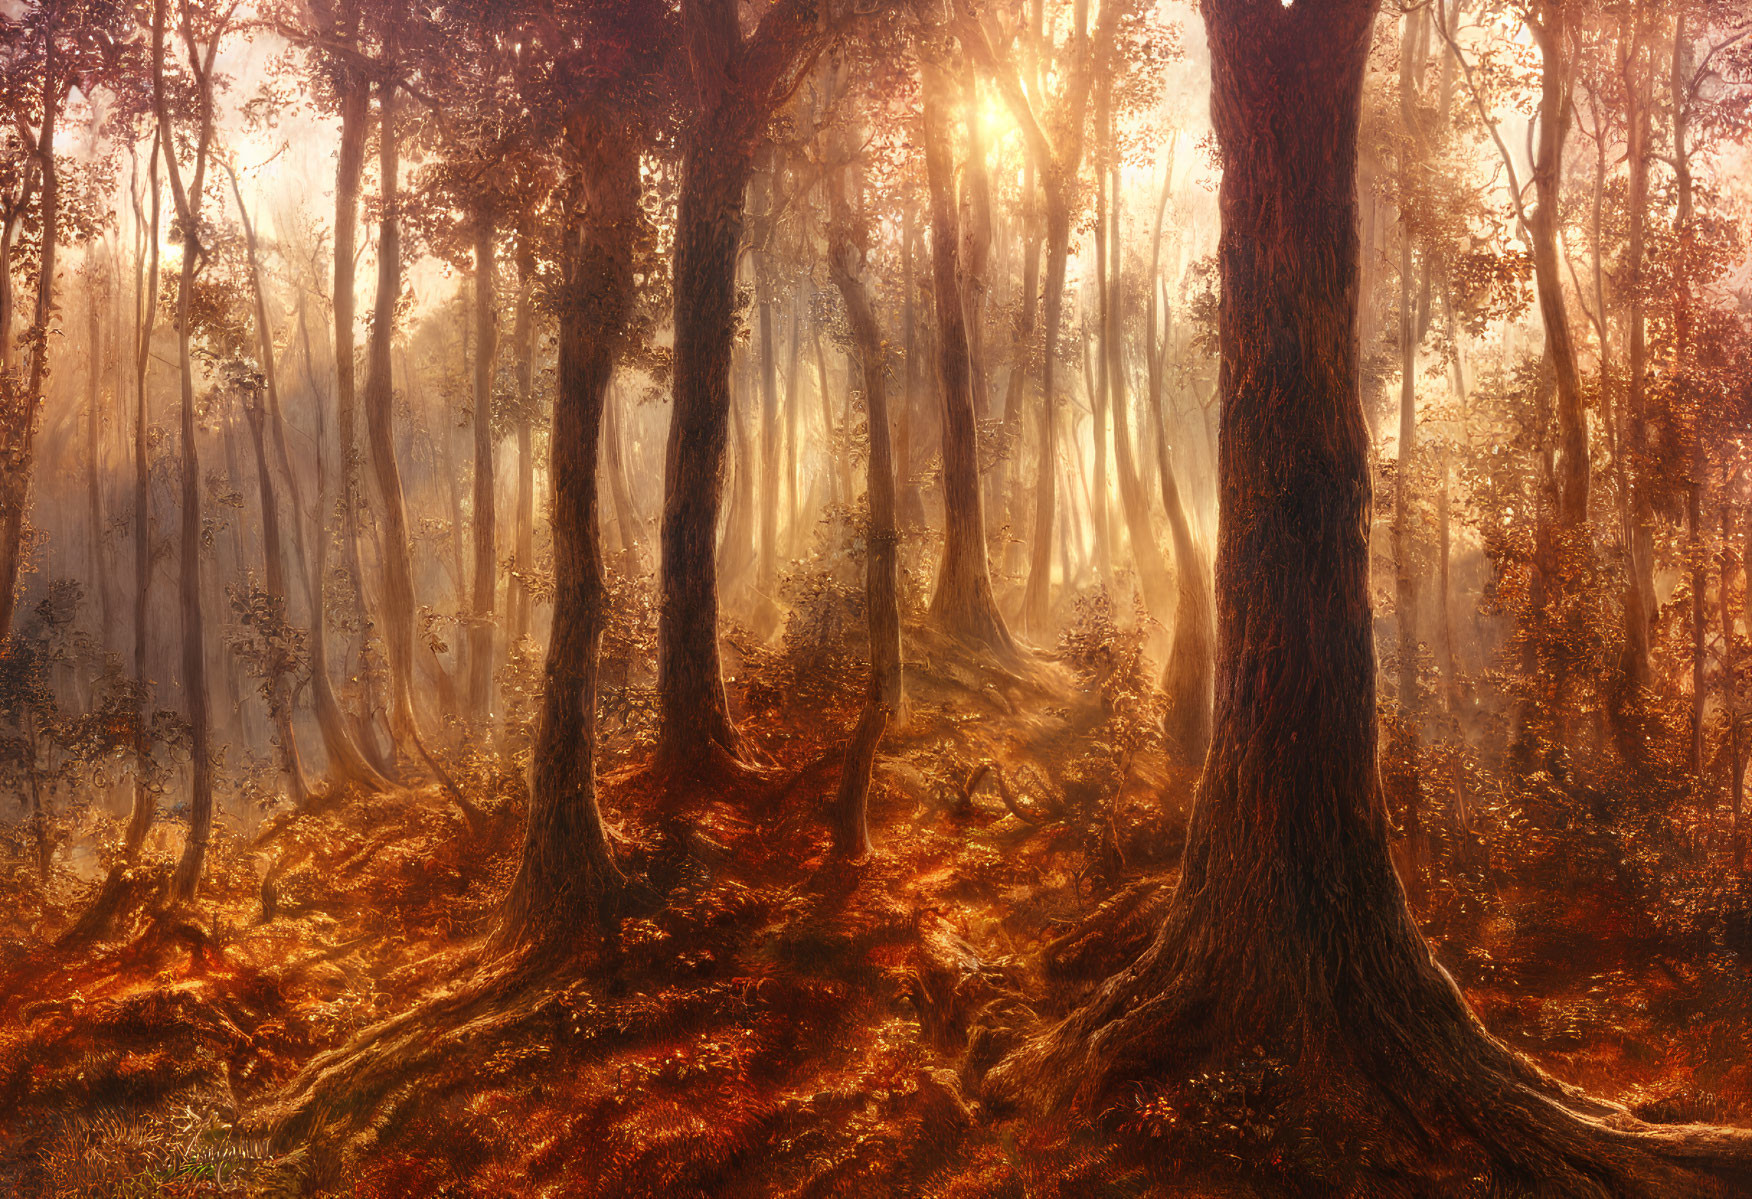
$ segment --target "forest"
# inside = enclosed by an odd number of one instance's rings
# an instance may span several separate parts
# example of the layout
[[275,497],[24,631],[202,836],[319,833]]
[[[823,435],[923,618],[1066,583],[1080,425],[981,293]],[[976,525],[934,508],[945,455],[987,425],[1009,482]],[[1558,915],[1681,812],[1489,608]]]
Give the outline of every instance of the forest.
[[31,1196],[716,1197],[1651,1199],[1752,1196],[1752,904],[1745,785],[1752,745],[1752,7],[1729,0],[0,0],[0,1193]]

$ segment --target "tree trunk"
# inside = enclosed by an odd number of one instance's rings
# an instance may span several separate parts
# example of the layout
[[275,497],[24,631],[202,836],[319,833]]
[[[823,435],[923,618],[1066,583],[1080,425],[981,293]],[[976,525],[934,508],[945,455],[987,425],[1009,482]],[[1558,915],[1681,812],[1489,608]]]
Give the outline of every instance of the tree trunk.
[[468,708],[477,722],[491,722],[490,695],[494,663],[495,601],[497,575],[493,408],[493,370],[496,341],[496,320],[494,226],[490,218],[480,217],[476,228],[474,305],[475,309],[472,522],[473,543],[472,606],[469,636]]
[[1222,414],[1218,575],[1219,668],[1214,741],[1200,785],[1179,881],[1157,942],[1062,1024],[1004,1060],[985,1081],[988,1098],[1101,1112],[1140,1082],[1262,1059],[1284,1062],[1284,1118],[1315,1121],[1320,1132],[1390,1144],[1391,1179],[1353,1179],[1349,1189],[1421,1193],[1415,1172],[1488,1166],[1495,1190],[1536,1181],[1553,1194],[1724,1194],[1728,1177],[1744,1182],[1752,1132],[1648,1126],[1562,1086],[1486,1034],[1418,932],[1391,863],[1376,757],[1375,667],[1369,582],[1370,450],[1358,389],[1356,139],[1374,10],[1368,0],[1268,6],[1243,0],[1205,0],[1213,73],[1213,120],[1223,153],[1220,326]]
[[[255,459],[263,536],[265,581],[268,594],[279,601],[284,619],[290,620],[290,592],[287,587],[279,519],[279,510],[266,449],[265,426],[271,413],[278,426],[278,378],[276,357],[261,278],[254,226],[246,211],[235,171],[227,165],[245,241],[251,283],[258,350],[265,394],[255,392],[245,400]],[[282,761],[295,805],[304,806],[312,791],[302,763],[294,729],[291,666],[276,670],[270,662],[268,703],[278,738]],[[293,511],[294,523],[299,521],[296,504]],[[286,461],[288,478],[296,484]],[[284,437],[280,441],[284,457]]]
[[[674,396],[665,471],[658,665],[662,717],[661,756],[672,766],[714,756],[740,759],[743,743],[730,718],[720,665],[715,541],[722,498],[730,397],[729,374],[734,331],[736,263],[741,241],[745,189],[753,165],[750,145],[720,134],[709,118],[690,135],[685,148],[677,221],[674,274]],[[748,455],[740,456],[737,470],[749,469]]]
[[1123,348],[1125,317],[1122,281],[1119,202],[1121,178],[1117,162],[1113,163],[1109,210],[1110,227],[1109,252],[1112,273],[1106,290],[1107,298],[1103,346],[1106,354],[1113,423],[1115,462],[1122,504],[1134,561],[1147,608],[1159,619],[1167,618],[1168,571],[1150,521],[1150,506],[1137,468],[1129,427],[1129,410]]
[[551,438],[552,510],[555,580],[553,626],[544,670],[545,683],[531,777],[530,808],[520,865],[505,903],[499,937],[504,943],[561,945],[612,905],[624,885],[598,805],[595,779],[597,671],[605,603],[598,525],[598,444],[605,401],[616,355],[634,299],[632,236],[641,218],[638,145],[623,132],[592,121],[570,138],[584,192],[576,243],[567,248],[565,297],[560,313],[558,380]]
[[[1108,480],[1108,413],[1112,390],[1109,377],[1110,359],[1104,350],[1093,350],[1086,330],[1082,350],[1085,385],[1092,417],[1093,449],[1092,484],[1089,495],[1095,560],[1101,582],[1111,590],[1114,586],[1111,540],[1113,533],[1110,511],[1110,490]],[[1095,252],[1097,308],[1102,348],[1111,336],[1111,315],[1108,284],[1107,173],[1098,171],[1096,178]],[[1091,356],[1098,360],[1092,370]]]
[[[392,784],[377,770],[354,739],[330,676],[327,637],[326,583],[330,542],[326,441],[326,397],[315,396],[317,424],[314,449],[316,534],[308,568],[312,603],[310,680],[312,710],[316,717],[330,775],[336,783],[350,783],[375,791],[388,790]],[[301,300],[298,312],[300,336],[307,366],[314,381],[314,362],[305,305]]]
[[[40,195],[38,221],[41,230],[36,301],[32,326],[28,333],[28,363],[22,395],[12,371],[0,372],[0,641],[12,634],[23,549],[23,526],[33,471],[35,428],[47,375],[48,329],[53,314],[60,192],[55,143],[58,108],[62,98],[55,58],[56,31],[51,20],[45,30],[41,123],[37,138]],[[10,275],[11,261],[0,261],[0,274]],[[10,346],[10,328],[0,329]]]
[[1577,550],[1586,546],[1590,474],[1588,428],[1577,358],[1564,300],[1559,239],[1563,150],[1572,118],[1573,67],[1568,56],[1568,6],[1561,0],[1540,0],[1540,21],[1530,24],[1541,52],[1541,89],[1538,113],[1538,142],[1532,169],[1537,206],[1529,214],[1528,231],[1533,247],[1536,290],[1549,353],[1556,375],[1557,471],[1558,520]]
[[515,561],[508,591],[508,638],[514,645],[530,632],[532,600],[530,582],[534,568],[534,476],[532,395],[534,288],[535,256],[526,231],[520,229],[517,242],[519,287],[511,342],[518,402],[516,425],[518,464],[514,542]]
[[867,485],[870,520],[866,559],[866,603],[870,640],[871,673],[865,705],[846,752],[832,820],[834,851],[851,857],[862,856],[869,848],[867,811],[871,772],[883,733],[903,705],[901,631],[897,594],[897,532],[886,391],[885,345],[862,275],[862,248],[854,242],[853,219],[842,175],[836,171],[828,183],[831,216],[828,253],[830,271],[845,303],[863,383],[869,430]]
[[195,275],[202,258],[196,239],[213,124],[213,105],[210,70],[220,33],[213,31],[207,60],[208,74],[198,71],[201,114],[192,178],[185,189],[164,84],[165,0],[156,0],[154,8],[154,103],[162,137],[162,150],[183,237],[182,266],[178,292],[177,331],[181,399],[180,576],[179,597],[182,639],[182,679],[190,740],[191,792],[187,841],[172,880],[172,895],[180,902],[192,901],[201,876],[212,824],[211,738],[200,564],[202,519],[193,362],[191,354],[191,320]]
[[1018,652],[993,598],[987,559],[977,453],[977,430],[972,392],[973,377],[960,288],[959,253],[947,116],[948,84],[941,64],[929,59],[923,65],[924,145],[931,204],[933,279],[937,320],[937,364],[944,405],[942,447],[946,539],[930,614],[940,629],[1007,659]]
[[98,303],[98,279],[93,258],[88,256],[87,281],[87,363],[85,407],[86,423],[87,493],[90,557],[89,566],[92,585],[97,594],[101,624],[98,640],[99,647],[108,652],[114,626],[111,579],[103,550],[105,527],[103,491],[102,413],[100,404],[103,361]]
[[400,294],[400,215],[397,191],[400,160],[396,112],[396,84],[378,85],[380,124],[380,188],[382,193],[377,254],[377,291],[367,350],[367,372],[363,396],[371,461],[377,491],[383,578],[383,634],[391,680],[389,711],[391,734],[403,746],[418,735],[413,702],[415,601],[406,512],[394,433],[394,394],[391,353],[396,304]]
[[[1628,231],[1625,264],[1628,296],[1628,380],[1624,445],[1620,454],[1628,460],[1628,565],[1624,611],[1623,683],[1628,694],[1618,697],[1616,707],[1642,707],[1653,677],[1650,656],[1656,610],[1654,583],[1654,516],[1648,481],[1647,394],[1646,288],[1644,273],[1648,204],[1651,128],[1649,74],[1639,38],[1624,65],[1627,175],[1625,209]],[[1642,729],[1632,729],[1619,715],[1620,743],[1634,761],[1641,753]]]
[[[343,556],[358,612],[356,642],[361,646],[369,623],[367,619],[359,523],[360,512],[357,378],[355,346],[357,228],[370,118],[370,81],[361,70],[343,65],[338,82],[340,126],[335,197],[333,312],[337,418],[340,453]],[[352,721],[361,731],[360,749],[375,758],[380,757],[369,729],[371,710],[369,673],[359,671],[365,683]],[[358,656],[350,646],[343,659],[343,669],[351,669],[347,660]],[[357,33],[349,29],[345,35],[350,41]]]
[[[779,493],[777,485],[779,458],[779,401],[775,338],[773,328],[773,302],[769,249],[757,255],[755,266],[757,280],[760,381],[759,492],[756,503],[759,517],[759,550],[756,587],[756,626],[762,633],[771,633],[778,619],[775,595],[777,586]],[[777,181],[771,173],[765,180],[768,223],[774,219]],[[770,244],[773,234],[769,227],[767,234]]]
[[638,546],[642,538],[642,522],[635,508],[626,476],[625,447],[622,431],[624,419],[618,387],[605,402],[603,452],[606,456],[622,554],[621,572],[629,580],[637,579],[642,571]]

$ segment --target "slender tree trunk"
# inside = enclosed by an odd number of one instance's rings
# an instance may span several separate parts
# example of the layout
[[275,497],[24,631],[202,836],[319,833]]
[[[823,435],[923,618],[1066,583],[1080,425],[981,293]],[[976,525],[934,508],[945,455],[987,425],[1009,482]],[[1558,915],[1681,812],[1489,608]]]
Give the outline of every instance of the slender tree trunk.
[[[326,447],[326,396],[317,395],[314,403],[317,419],[314,451],[316,534],[308,566],[310,590],[313,596],[310,644],[311,701],[327,761],[328,774],[337,782],[354,784],[373,791],[387,790],[391,785],[367,757],[354,738],[331,680],[328,655],[326,582],[331,538],[329,526],[330,507]],[[315,372],[305,303],[301,300],[298,311],[299,331],[307,366],[314,386]]]
[[[1624,610],[1625,643],[1622,667],[1627,694],[1619,698],[1619,706],[1641,707],[1645,700],[1639,697],[1653,683],[1650,656],[1656,607],[1654,584],[1654,517],[1648,481],[1647,398],[1646,285],[1644,274],[1648,204],[1651,121],[1648,70],[1638,38],[1624,67],[1626,104],[1627,164],[1625,215],[1629,226],[1625,262],[1628,295],[1628,378],[1624,456],[1628,459],[1629,563]],[[1640,757],[1641,729],[1631,729],[1620,716],[1620,743],[1632,758]]]
[[[12,634],[23,549],[23,526],[33,471],[35,429],[47,373],[49,323],[53,317],[60,199],[59,175],[55,160],[58,111],[62,96],[55,53],[57,32],[50,18],[45,29],[41,123],[37,136],[40,244],[35,309],[31,327],[22,395],[16,391],[18,383],[13,371],[0,372],[0,641]],[[0,333],[11,344],[9,321],[0,321]],[[10,277],[11,262],[0,260],[0,273]]]
[[1745,577],[1744,569],[1735,572],[1732,548],[1732,506],[1724,495],[1722,506],[1719,606],[1723,633],[1723,656],[1722,687],[1728,735],[1728,761],[1730,804],[1730,855],[1737,872],[1743,868],[1742,833],[1741,823],[1744,798],[1744,762],[1741,745],[1737,679],[1735,622],[1730,598],[1732,577],[1737,573]]
[[98,282],[94,261],[88,269],[87,288],[87,331],[88,353],[85,402],[86,416],[87,498],[90,544],[90,576],[99,601],[101,625],[98,644],[106,652],[110,645],[114,623],[112,604],[111,572],[106,568],[103,546],[105,530],[103,491],[102,413],[100,405],[103,362],[97,291]]
[[898,521],[901,527],[918,528],[925,524],[923,499],[912,469],[913,420],[922,375],[923,341],[916,328],[917,286],[914,267],[917,241],[915,205],[909,193],[903,214],[902,269],[902,342],[905,359],[905,383],[896,418],[894,440],[895,470],[898,482]]
[[[134,424],[134,510],[133,675],[137,697],[134,734],[134,788],[129,823],[124,837],[122,868],[132,868],[137,862],[158,805],[148,715],[148,615],[150,610],[152,566],[150,484],[150,403],[148,385],[152,343],[156,322],[160,267],[159,240],[162,200],[159,173],[159,145],[164,129],[156,129],[149,162],[150,216],[144,228],[145,281],[136,276],[134,362],[135,419]],[[135,219],[138,225],[143,215],[136,200]]]
[[948,82],[940,64],[928,60],[923,67],[924,143],[931,207],[933,277],[937,318],[937,364],[944,405],[942,449],[945,508],[945,543],[930,615],[942,630],[1008,659],[1018,651],[994,601],[987,562],[983,510],[977,460],[977,428],[972,394],[973,380],[960,286],[960,273],[947,118]]
[[545,667],[545,684],[531,776],[530,810],[519,868],[505,903],[499,935],[502,942],[564,944],[582,923],[610,908],[624,885],[598,805],[595,776],[597,683],[600,640],[606,612],[598,521],[598,444],[604,406],[618,348],[635,297],[631,234],[641,220],[638,146],[623,131],[593,121],[571,138],[584,191],[576,243],[567,247],[565,299],[560,312],[559,366],[551,445],[555,589],[553,625]]
[[[362,659],[362,648],[368,624],[359,522],[360,513],[357,373],[355,345],[357,232],[359,207],[370,122],[370,80],[360,69],[343,65],[338,81],[340,128],[335,196],[333,311],[337,418],[339,439],[343,557],[355,603],[357,632],[343,659],[343,669],[351,669],[350,661]],[[387,770],[394,766],[377,748],[371,726],[373,706],[369,671],[361,669],[359,703],[351,720],[360,733],[359,748]],[[356,38],[356,30],[346,30],[341,35],[350,42]]]
[[1586,548],[1590,477],[1588,429],[1577,358],[1564,300],[1559,239],[1563,151],[1572,119],[1573,65],[1569,58],[1568,6],[1561,0],[1540,0],[1540,21],[1532,26],[1541,52],[1541,89],[1538,114],[1538,143],[1532,168],[1536,205],[1529,215],[1528,232],[1533,245],[1536,291],[1549,354],[1555,371],[1557,438],[1556,478],[1559,522],[1576,549]]
[[[1086,335],[1083,344],[1085,388],[1090,402],[1094,446],[1090,500],[1095,559],[1101,580],[1111,591],[1113,582],[1108,454],[1109,448],[1108,417],[1111,394],[1110,359],[1104,348],[1112,334],[1108,266],[1107,174],[1098,170],[1096,178],[1095,252],[1097,305],[1101,350],[1092,350],[1091,343],[1094,339]],[[1093,371],[1090,364],[1092,355],[1097,361]]]
[[518,407],[516,422],[518,465],[514,536],[515,562],[510,582],[508,600],[509,615],[508,634],[511,643],[517,643],[530,632],[532,600],[530,582],[534,568],[534,543],[533,366],[533,335],[535,255],[526,230],[520,229],[517,241],[519,284],[512,340]]
[[1112,168],[1109,211],[1110,224],[1109,251],[1111,274],[1107,289],[1107,320],[1103,340],[1108,366],[1109,389],[1112,409],[1115,462],[1123,511],[1146,606],[1160,619],[1167,618],[1168,572],[1150,520],[1150,506],[1138,470],[1131,439],[1123,344],[1125,324],[1124,293],[1122,284],[1119,199],[1121,178],[1117,161]]
[[166,0],[155,0],[153,30],[154,54],[154,101],[158,123],[163,133],[161,146],[184,241],[177,307],[178,360],[181,390],[180,585],[179,589],[182,642],[182,679],[190,740],[191,792],[187,841],[172,881],[172,894],[179,902],[192,900],[202,874],[206,849],[211,835],[213,805],[209,711],[200,564],[202,516],[193,363],[191,353],[191,319],[195,278],[203,253],[196,239],[214,117],[210,70],[220,33],[213,32],[204,73],[194,61],[199,84],[201,113],[192,178],[185,189],[163,80]]
[[413,700],[415,599],[405,503],[395,442],[392,348],[396,304],[400,294],[399,136],[396,126],[396,85],[378,85],[380,124],[380,186],[382,193],[377,255],[377,292],[367,351],[367,373],[363,395],[371,462],[378,495],[378,514],[382,529],[383,611],[382,633],[392,681],[389,711],[391,734],[402,745],[418,736]]
[[[290,590],[286,585],[278,506],[266,449],[265,424],[273,420],[283,466],[294,492],[293,527],[301,529],[296,493],[296,482],[281,429],[277,361],[261,277],[255,229],[244,205],[235,171],[226,165],[244,234],[254,306],[259,360],[263,376],[263,393],[246,398],[246,416],[250,423],[256,466],[263,531],[265,578],[268,593],[280,602],[284,618],[290,620]],[[312,792],[302,762],[294,727],[290,663],[269,678],[269,713],[275,724],[282,760],[295,805],[306,805]]]
[[[760,492],[756,502],[759,518],[759,552],[757,574],[757,626],[764,632],[771,632],[778,618],[775,596],[777,585],[779,492],[777,486],[779,459],[779,403],[771,273],[767,250],[756,257],[761,399],[759,447],[760,467]],[[766,178],[767,220],[772,222],[777,184],[776,171]]]
[[635,508],[626,476],[625,449],[622,431],[624,419],[619,389],[615,388],[605,402],[603,452],[606,457],[622,552],[622,574],[629,580],[638,578],[641,568],[638,546],[642,538],[642,522]]
[[[266,446],[265,426],[267,418],[263,398],[258,391],[246,400],[257,474],[259,504],[262,522],[266,584],[268,593],[284,606],[288,593],[285,583],[278,509]],[[274,722],[283,769],[287,776],[294,804],[304,806],[312,793],[299,752],[293,722],[291,664],[270,661],[268,683],[270,716]]]
[[856,858],[869,847],[867,811],[871,772],[883,733],[903,704],[901,632],[897,593],[897,537],[887,401],[885,344],[862,274],[862,251],[853,238],[853,219],[843,177],[836,171],[828,186],[831,216],[828,253],[830,271],[845,303],[863,383],[869,431],[867,490],[870,518],[866,560],[866,602],[871,648],[871,673],[865,705],[846,752],[833,818],[834,851]]
[[475,309],[472,522],[473,544],[472,607],[469,635],[468,707],[477,722],[489,722],[496,624],[495,605],[497,574],[493,407],[493,370],[497,335],[496,320],[494,225],[488,217],[480,217],[476,228],[474,305]]

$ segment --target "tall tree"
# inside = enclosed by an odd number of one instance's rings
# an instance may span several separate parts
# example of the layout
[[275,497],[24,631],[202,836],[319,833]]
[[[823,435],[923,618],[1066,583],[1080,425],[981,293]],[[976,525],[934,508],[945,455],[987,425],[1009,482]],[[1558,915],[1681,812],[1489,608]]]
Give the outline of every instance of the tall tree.
[[993,597],[986,547],[983,506],[977,460],[977,430],[973,391],[975,378],[966,322],[948,118],[954,95],[939,49],[926,49],[921,65],[923,108],[923,139],[930,201],[932,274],[936,315],[936,359],[943,406],[942,447],[945,519],[944,546],[930,612],[934,621],[947,632],[1008,659],[1018,651]]
[[1203,0],[1212,64],[1212,115],[1222,156],[1220,270],[1221,422],[1217,699],[1213,743],[1199,787],[1180,878],[1156,943],[1064,1022],[1003,1061],[985,1082],[993,1096],[1091,1108],[1137,1081],[1261,1053],[1282,1059],[1302,1117],[1331,1121],[1451,1167],[1481,1151],[1501,1186],[1531,1182],[1554,1194],[1718,1194],[1752,1170],[1752,1131],[1647,1126],[1554,1080],[1485,1032],[1418,932],[1391,863],[1376,752],[1375,666],[1369,581],[1370,457],[1358,377],[1357,131],[1375,7],[1373,0]]
[[795,90],[835,29],[811,0],[781,0],[766,11],[751,35],[743,37],[737,0],[683,0],[681,13],[696,105],[685,134],[674,253],[674,396],[665,467],[658,658],[662,726],[660,756],[668,766],[740,760],[744,746],[729,714],[720,665],[715,541],[721,504],[730,404],[730,362],[735,330],[736,263],[742,240],[745,194],[758,144],[774,112]]
[[213,11],[193,0],[181,0],[177,31],[186,53],[196,130],[189,144],[192,160],[189,177],[185,180],[166,70],[167,0],[154,0],[152,26],[154,102],[166,172],[174,204],[182,249],[176,320],[181,401],[179,592],[182,644],[182,683],[190,732],[191,799],[189,832],[172,883],[173,896],[182,901],[192,900],[199,882],[212,826],[213,792],[211,736],[200,562],[202,539],[201,479],[198,453],[194,363],[191,356],[194,292],[205,253],[201,215],[215,126],[214,62],[235,8]]

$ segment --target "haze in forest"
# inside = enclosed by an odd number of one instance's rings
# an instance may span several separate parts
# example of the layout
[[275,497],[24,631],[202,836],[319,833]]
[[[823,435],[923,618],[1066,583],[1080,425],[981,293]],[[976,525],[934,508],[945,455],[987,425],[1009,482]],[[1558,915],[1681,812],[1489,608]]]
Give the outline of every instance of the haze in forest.
[[1743,828],[1752,637],[1752,23],[1736,0],[1201,0],[1009,0],[842,4],[834,0],[0,0],[0,886],[9,901],[0,986],[0,1173],[23,1194],[81,1194],[215,1169],[243,1193],[439,1194],[446,1186],[567,1194],[1007,1194],[1047,1178],[1063,1193],[1499,1194],[1730,1195],[1751,1184],[1752,909]]

